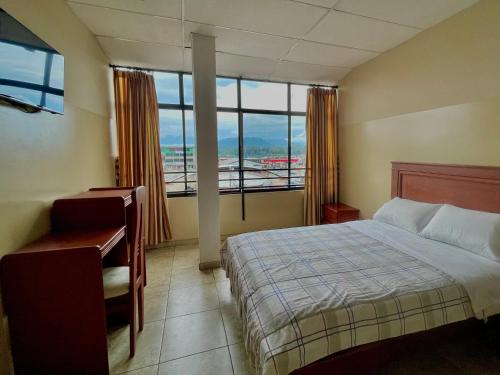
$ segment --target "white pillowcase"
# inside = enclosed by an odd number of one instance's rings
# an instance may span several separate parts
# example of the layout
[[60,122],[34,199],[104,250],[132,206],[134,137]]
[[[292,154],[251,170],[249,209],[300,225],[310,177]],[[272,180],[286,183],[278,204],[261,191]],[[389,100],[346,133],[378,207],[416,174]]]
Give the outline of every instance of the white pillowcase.
[[414,233],[419,233],[424,228],[442,205],[419,202],[396,197],[390,201],[385,203],[374,215],[374,220],[380,221],[388,224],[393,225]]
[[450,205],[443,205],[421,233],[424,237],[457,246],[482,256],[498,261],[500,261],[500,214],[490,213],[465,209]]

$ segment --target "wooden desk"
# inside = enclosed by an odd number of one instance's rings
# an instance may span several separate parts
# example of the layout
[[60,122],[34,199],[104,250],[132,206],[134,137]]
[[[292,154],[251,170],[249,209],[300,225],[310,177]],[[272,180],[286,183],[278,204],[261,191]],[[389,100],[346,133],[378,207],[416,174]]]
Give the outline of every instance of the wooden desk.
[[56,200],[51,213],[52,223],[52,232],[38,240],[12,253],[5,255],[0,261],[0,276],[4,307],[8,317],[14,366],[16,375],[33,374],[76,374],[108,375],[106,316],[102,271],[103,265],[128,265],[126,229],[127,222],[126,207],[131,205],[131,192],[123,191],[88,192]]

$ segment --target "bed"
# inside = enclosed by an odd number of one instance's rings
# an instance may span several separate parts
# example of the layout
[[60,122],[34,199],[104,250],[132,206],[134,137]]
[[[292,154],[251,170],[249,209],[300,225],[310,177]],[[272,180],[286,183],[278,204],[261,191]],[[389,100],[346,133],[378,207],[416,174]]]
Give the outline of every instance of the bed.
[[[245,345],[258,374],[270,375],[315,373],[332,369],[341,374],[348,358],[350,363],[362,361],[376,344],[390,345],[400,339],[436,330],[461,322],[487,318],[500,312],[500,263],[484,259],[454,246],[430,240],[393,226],[372,220],[348,223],[283,229],[248,233],[228,238],[221,251],[222,264],[229,278],[243,323]],[[500,168],[394,162],[392,169],[392,196],[432,203],[447,203],[465,208],[500,213]]]

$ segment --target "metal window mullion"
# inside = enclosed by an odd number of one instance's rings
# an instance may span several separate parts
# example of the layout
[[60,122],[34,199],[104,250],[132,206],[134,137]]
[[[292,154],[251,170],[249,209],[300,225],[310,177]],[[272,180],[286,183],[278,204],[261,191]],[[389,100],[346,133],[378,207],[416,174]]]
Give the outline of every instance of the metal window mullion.
[[238,148],[239,160],[239,186],[241,194],[241,208],[242,220],[245,220],[245,197],[244,178],[244,174],[243,170],[244,166],[244,154],[243,125],[243,114],[241,110],[241,78],[237,78],[237,97],[238,119],[238,136],[239,144]]
[[184,103],[183,80],[183,73],[179,73],[178,77],[179,79],[179,90],[180,106],[182,109],[182,119],[183,149],[183,153],[184,175],[184,181],[185,191],[187,191],[187,159],[186,152],[187,154],[186,141],[186,137],[185,114]]
[[291,181],[291,170],[290,172],[291,164],[291,85],[289,82],[287,85],[287,98],[288,120],[288,187],[290,187]]

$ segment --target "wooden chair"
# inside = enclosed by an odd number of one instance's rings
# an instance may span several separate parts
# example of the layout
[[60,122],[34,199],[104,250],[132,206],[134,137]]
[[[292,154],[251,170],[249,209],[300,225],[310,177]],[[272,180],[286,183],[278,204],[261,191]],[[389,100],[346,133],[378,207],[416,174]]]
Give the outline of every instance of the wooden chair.
[[127,227],[130,237],[129,257],[128,266],[110,267],[104,267],[103,272],[104,296],[107,306],[112,299],[119,300],[125,298],[128,305],[128,312],[130,327],[130,357],[133,357],[135,353],[135,345],[137,333],[136,326],[136,306],[138,306],[138,311],[139,331],[143,331],[144,321],[144,270],[142,260],[144,231],[143,218],[145,191],[144,186],[138,186],[132,192],[132,199],[136,212],[135,218]]
[[[143,229],[143,234],[142,239],[140,243],[141,247],[140,249],[141,259],[141,266],[143,270],[144,287],[145,286],[147,286],[147,282],[146,261],[146,255],[144,250],[145,236],[145,232]],[[92,188],[88,190],[91,191],[96,191],[117,190],[126,190],[135,189],[135,187],[100,187],[98,188]],[[132,240],[128,234],[129,239],[129,243],[133,241]],[[136,211],[135,207],[131,208],[134,212]]]

